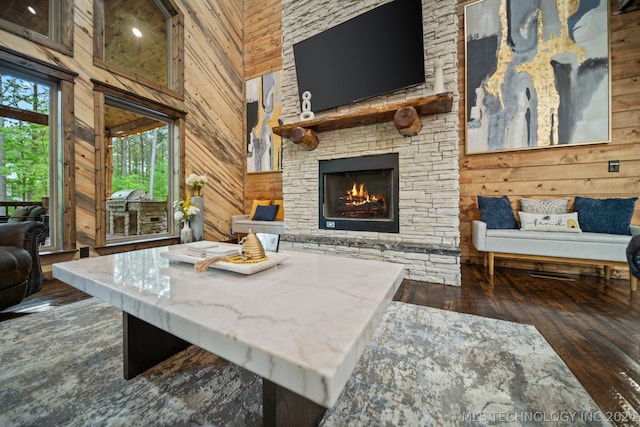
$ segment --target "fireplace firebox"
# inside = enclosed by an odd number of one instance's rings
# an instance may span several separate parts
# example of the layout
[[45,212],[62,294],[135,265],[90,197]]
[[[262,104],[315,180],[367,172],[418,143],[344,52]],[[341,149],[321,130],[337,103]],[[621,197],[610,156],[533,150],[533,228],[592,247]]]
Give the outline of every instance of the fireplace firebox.
[[399,233],[398,208],[398,193],[399,189],[398,168],[398,153],[326,160],[319,161],[319,228],[324,229],[385,232]]

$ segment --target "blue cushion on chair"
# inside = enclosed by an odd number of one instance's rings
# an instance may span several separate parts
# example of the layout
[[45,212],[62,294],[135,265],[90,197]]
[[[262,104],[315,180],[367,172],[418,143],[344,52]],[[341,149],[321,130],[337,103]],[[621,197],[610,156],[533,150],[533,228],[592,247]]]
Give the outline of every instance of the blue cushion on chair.
[[268,206],[257,206],[253,219],[253,220],[266,221],[273,221],[275,217],[279,207],[279,205],[270,205]]
[[478,196],[478,203],[482,220],[482,221],[486,223],[488,229],[515,229],[519,227],[516,220],[509,200],[507,196],[497,197],[488,197]]
[[635,204],[637,197],[629,198],[594,199],[577,196],[575,198],[575,211],[578,212],[578,219],[583,232],[590,232],[625,235],[631,235],[630,228],[630,223],[634,212]]

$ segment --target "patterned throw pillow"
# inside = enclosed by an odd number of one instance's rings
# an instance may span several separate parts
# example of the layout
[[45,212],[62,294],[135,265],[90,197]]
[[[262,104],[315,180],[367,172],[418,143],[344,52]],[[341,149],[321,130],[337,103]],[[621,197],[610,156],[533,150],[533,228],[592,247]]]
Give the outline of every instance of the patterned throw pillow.
[[520,212],[519,213],[521,225],[521,230],[530,231],[572,232],[582,232],[582,231],[578,222],[578,215],[576,212],[565,214],[540,214]]
[[567,208],[569,200],[568,198],[552,199],[542,199],[520,198],[522,211],[526,213],[547,214],[563,214],[567,213]]

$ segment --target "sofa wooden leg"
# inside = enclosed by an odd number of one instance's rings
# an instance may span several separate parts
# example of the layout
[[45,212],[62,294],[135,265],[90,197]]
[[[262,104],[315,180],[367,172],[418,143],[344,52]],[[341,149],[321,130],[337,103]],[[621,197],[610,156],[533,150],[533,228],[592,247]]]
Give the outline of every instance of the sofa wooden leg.
[[630,288],[632,292],[633,292],[637,291],[638,287],[638,279],[635,277],[630,273]]
[[488,252],[487,255],[488,260],[489,272],[490,276],[493,276],[494,274],[494,268],[495,260],[494,253],[492,252]]

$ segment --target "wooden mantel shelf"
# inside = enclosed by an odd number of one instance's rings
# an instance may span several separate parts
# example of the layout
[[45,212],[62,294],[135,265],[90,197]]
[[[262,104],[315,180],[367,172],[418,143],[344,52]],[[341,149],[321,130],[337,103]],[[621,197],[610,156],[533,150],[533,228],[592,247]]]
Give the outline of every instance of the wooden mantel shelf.
[[314,136],[318,132],[328,131],[393,121],[397,111],[408,107],[413,107],[419,116],[423,116],[450,112],[452,109],[453,95],[450,91],[439,94],[386,105],[378,107],[372,107],[341,114],[335,114],[319,117],[309,120],[296,122],[280,126],[274,127],[273,132],[285,138],[291,138],[294,129],[300,128],[305,132]]

